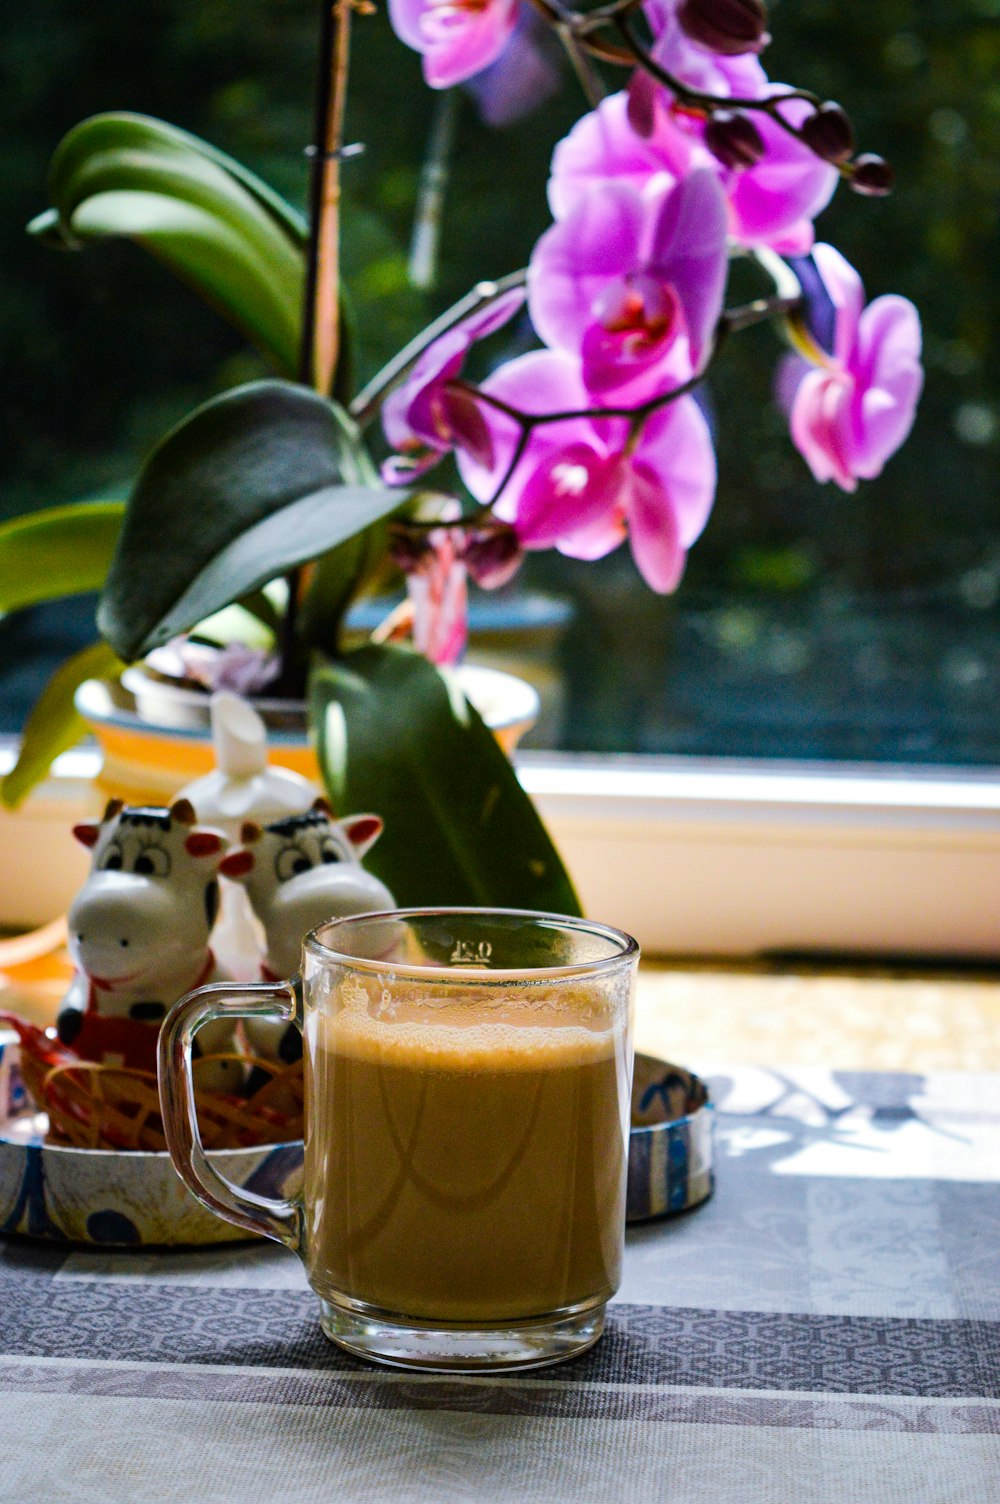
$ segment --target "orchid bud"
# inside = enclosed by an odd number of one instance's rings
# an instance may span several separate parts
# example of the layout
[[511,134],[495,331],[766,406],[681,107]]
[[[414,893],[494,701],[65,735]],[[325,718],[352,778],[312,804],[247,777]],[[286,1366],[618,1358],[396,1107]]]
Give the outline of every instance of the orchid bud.
[[404,523],[392,526],[389,545],[389,554],[394,564],[406,575],[411,575],[426,565],[433,553],[433,549],[426,530],[417,530],[406,527]]
[[681,28],[690,39],[712,52],[726,56],[735,56],[763,51],[770,39],[766,32],[767,12],[763,0],[683,0],[676,14]]
[[705,145],[725,167],[740,170],[754,166],[765,155],[765,146],[759,131],[747,115],[738,111],[721,110],[715,112],[707,123],[704,138]]
[[849,158],[854,148],[854,132],[849,118],[844,110],[835,102],[827,101],[818,107],[800,126],[801,140],[821,159],[830,163],[837,164]]
[[644,68],[636,68],[632,75],[626,89],[626,112],[629,125],[636,134],[645,139],[652,137],[655,129],[655,95],[658,84]]
[[466,534],[461,556],[468,572],[476,583],[483,589],[496,589],[507,583],[517,571],[522,561],[523,553],[514,528],[470,529]]
[[851,170],[848,182],[853,191],[865,196],[878,197],[885,196],[891,192],[894,180],[893,168],[883,158],[875,154],[868,153],[860,156],[851,164]]

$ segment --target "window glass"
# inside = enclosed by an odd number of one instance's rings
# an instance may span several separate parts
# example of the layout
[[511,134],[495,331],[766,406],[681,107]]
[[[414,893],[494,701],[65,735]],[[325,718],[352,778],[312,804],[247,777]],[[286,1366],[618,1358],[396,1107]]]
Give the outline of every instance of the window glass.
[[[850,494],[814,484],[770,396],[780,346],[766,327],[735,338],[714,367],[708,399],[716,416],[721,479],[713,516],[674,598],[652,596],[623,550],[595,566],[536,555],[505,593],[476,597],[474,655],[523,669],[543,687],[544,710],[534,744],[572,749],[989,764],[1000,757],[1000,513],[997,490],[1000,408],[995,342],[1000,186],[1000,52],[996,0],[875,6],[863,0],[784,0],[773,8],[769,70],[847,105],[862,145],[890,157],[899,183],[890,199],[866,201],[841,190],[817,226],[863,274],[869,297],[893,290],[914,299],[924,320],[927,385],[912,438],[879,479]],[[235,0],[150,0],[139,26],[125,25],[120,0],[43,0],[31,7],[7,7],[1,24],[7,72],[0,206],[4,295],[0,302],[0,439],[3,514],[90,496],[124,494],[141,454],[196,401],[262,370],[229,328],[131,245],[61,255],[26,238],[22,225],[45,206],[46,163],[66,128],[106,107],[148,111],[197,132],[249,163],[297,203],[304,199],[315,65],[315,7],[304,0],[262,0],[250,10]],[[500,129],[483,122],[481,108],[497,109],[496,93],[435,95],[421,84],[419,64],[379,15],[357,20],[347,137],[368,147],[345,166],[344,258],[359,325],[358,379],[373,372],[421,323],[479,279],[521,266],[548,219],[544,188],[550,150],[583,108],[571,76],[535,111]],[[90,640],[93,603],[86,600],[0,623],[3,730],[15,730],[45,674],[71,646]],[[428,144],[450,137],[448,179],[430,287],[414,288],[407,267]],[[490,349],[508,356],[522,335],[516,325]]]

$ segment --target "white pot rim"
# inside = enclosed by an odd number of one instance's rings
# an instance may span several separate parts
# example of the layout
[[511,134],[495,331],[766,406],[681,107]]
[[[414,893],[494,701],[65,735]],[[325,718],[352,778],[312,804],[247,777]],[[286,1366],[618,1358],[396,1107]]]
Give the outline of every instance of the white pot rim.
[[[77,688],[74,705],[88,724],[132,732],[144,732],[179,741],[203,740],[208,732],[209,694],[174,685],[157,678],[137,665],[123,670],[120,683],[110,680],[86,680]],[[491,730],[500,731],[531,724],[537,717],[540,703],[537,691],[529,682],[503,671],[477,664],[464,664],[447,672],[454,675],[460,687]],[[286,717],[286,726],[268,725],[268,740],[274,746],[301,745],[302,733],[289,728],[287,720],[306,715],[306,701],[246,697],[266,721],[269,715]],[[204,726],[162,722],[152,710],[157,698],[183,715],[205,715]],[[133,702],[133,707],[119,702],[126,697]],[[140,707],[144,699],[149,707],[144,713]]]

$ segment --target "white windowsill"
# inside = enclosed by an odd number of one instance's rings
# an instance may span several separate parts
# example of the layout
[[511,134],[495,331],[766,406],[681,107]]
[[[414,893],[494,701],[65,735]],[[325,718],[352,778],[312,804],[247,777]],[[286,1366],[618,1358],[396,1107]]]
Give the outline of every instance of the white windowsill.
[[[1000,776],[994,772],[763,764],[669,758],[615,758],[527,752],[517,758],[518,773],[549,826],[590,914],[633,931],[647,952],[730,956],[782,951],[982,959],[1000,956]],[[0,922],[34,924],[63,910],[86,865],[68,832],[86,801],[98,754],[85,748],[60,758],[53,775],[19,814],[0,816]],[[10,765],[13,749],[0,747],[0,772]]]
[[1000,955],[1000,776],[987,770],[957,774],[953,770],[783,765],[670,758],[602,758],[525,754],[517,763],[523,784],[536,800],[578,885],[587,911],[633,930],[646,950],[672,954],[753,955],[770,951],[986,959]]

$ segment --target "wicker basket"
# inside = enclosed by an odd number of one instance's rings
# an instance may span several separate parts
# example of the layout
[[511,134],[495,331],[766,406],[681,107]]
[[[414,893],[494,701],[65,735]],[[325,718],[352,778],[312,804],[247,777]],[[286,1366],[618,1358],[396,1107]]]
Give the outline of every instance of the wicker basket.
[[[153,1073],[92,1063],[46,1060],[22,1034],[20,1071],[37,1108],[48,1115],[50,1142],[90,1149],[165,1151],[156,1078]],[[235,1148],[293,1141],[303,1136],[303,1080],[302,1061],[281,1067],[269,1061],[227,1054],[203,1059],[237,1059],[268,1077],[247,1099],[196,1089],[195,1097],[202,1140],[207,1149]]]

